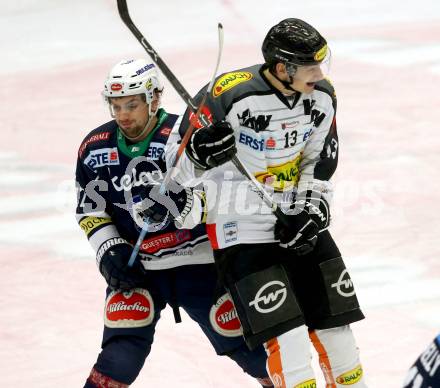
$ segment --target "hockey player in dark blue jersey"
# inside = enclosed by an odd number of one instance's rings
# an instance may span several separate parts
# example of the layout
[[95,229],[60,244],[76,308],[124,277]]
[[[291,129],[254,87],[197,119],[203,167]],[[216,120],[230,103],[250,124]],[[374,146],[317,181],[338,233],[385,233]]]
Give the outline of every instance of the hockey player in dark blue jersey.
[[408,372],[408,373],[404,382],[403,388],[440,388],[440,333],[420,355]]
[[178,116],[166,112],[160,105],[163,89],[155,65],[142,60],[121,61],[114,66],[105,82],[103,94],[113,119],[89,133],[79,147],[76,174],[78,197],[76,217],[96,253],[97,266],[107,283],[102,350],[85,384],[85,388],[127,387],[135,380],[150,352],[156,324],[166,304],[172,306],[177,322],[180,318],[179,307],[183,308],[199,325],[219,355],[227,355],[265,387],[272,387],[265,368],[266,355],[262,346],[250,352],[242,339],[240,325],[231,302],[226,293],[215,302],[217,278],[210,247],[204,225],[190,225],[191,229],[176,229],[174,218],[183,217],[184,205],[197,190],[183,189],[169,194],[176,205],[175,213],[157,223],[150,226],[134,265],[127,266],[133,245],[139,236],[142,220],[137,219],[136,205],[145,201],[145,195],[162,180],[166,169],[164,149],[172,129],[178,120]]

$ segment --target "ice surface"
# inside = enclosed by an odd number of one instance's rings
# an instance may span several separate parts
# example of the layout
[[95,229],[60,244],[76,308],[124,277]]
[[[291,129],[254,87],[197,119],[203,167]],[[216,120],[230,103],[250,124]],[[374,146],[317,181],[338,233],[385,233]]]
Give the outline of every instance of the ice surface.
[[[129,0],[129,8],[135,22],[191,94],[209,79],[215,60],[217,22],[225,26],[225,47],[221,71],[261,62],[260,44],[268,28],[285,17],[302,17],[318,27],[327,37],[333,52],[332,77],[338,94],[338,120],[341,145],[340,164],[335,178],[336,188],[333,232],[350,270],[367,319],[353,325],[370,388],[398,388],[414,358],[440,330],[439,197],[440,136],[438,115],[440,82],[440,3],[436,0],[380,0],[357,2],[319,0],[312,2],[285,0],[270,3],[246,0],[149,2]],[[100,349],[104,282],[96,270],[92,251],[73,218],[75,195],[72,179],[77,148],[85,134],[109,118],[100,96],[103,79],[111,66],[121,59],[144,56],[142,48],[118,17],[115,0],[84,1],[26,0],[2,3],[0,26],[2,58],[0,65],[0,126],[2,138],[0,149],[0,341],[0,374],[3,387],[81,387]],[[217,358],[199,329],[185,314],[183,324],[175,325],[168,309],[159,325],[152,353],[134,387],[228,388],[259,386],[225,358]],[[169,111],[182,111],[183,103],[167,83],[164,104]]]

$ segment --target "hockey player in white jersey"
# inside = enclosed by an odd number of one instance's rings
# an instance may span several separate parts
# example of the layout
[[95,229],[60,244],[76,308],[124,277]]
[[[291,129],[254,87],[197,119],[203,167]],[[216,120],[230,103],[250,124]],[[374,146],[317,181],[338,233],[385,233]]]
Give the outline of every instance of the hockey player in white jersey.
[[[336,97],[332,85],[324,78],[330,61],[330,51],[325,40],[316,29],[299,19],[287,19],[270,28],[262,47],[265,63],[229,72],[218,77],[202,111],[212,124],[204,128],[192,112],[187,111],[178,130],[171,135],[182,138],[191,121],[196,128],[180,161],[179,179],[187,182],[199,179],[204,181],[208,205],[207,228],[221,280],[233,298],[243,329],[243,334],[250,348],[264,342],[268,356],[268,371],[276,387],[316,387],[316,381],[310,362],[310,338],[318,353],[327,388],[350,386],[358,388],[366,387],[357,347],[349,324],[364,318],[359,306],[353,285],[339,251],[328,230],[330,219],[329,205],[332,195],[331,178],[337,166],[339,146],[336,128]],[[277,218],[263,201],[255,188],[230,160],[236,153],[245,166],[264,186],[285,214]],[[166,149],[167,158],[172,161],[176,150],[176,145]],[[206,87],[195,98],[200,102]]]

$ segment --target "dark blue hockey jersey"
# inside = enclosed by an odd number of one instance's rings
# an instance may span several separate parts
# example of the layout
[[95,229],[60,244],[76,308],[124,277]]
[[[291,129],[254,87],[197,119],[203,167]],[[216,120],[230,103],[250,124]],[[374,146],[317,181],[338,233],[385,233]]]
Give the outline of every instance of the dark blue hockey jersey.
[[[99,250],[100,246],[110,239],[120,237],[134,244],[141,230],[132,217],[132,204],[146,183],[153,181],[159,182],[163,177],[166,170],[164,150],[172,129],[178,120],[178,116],[166,113],[162,108],[158,113],[158,123],[145,140],[132,144],[128,142],[121,132],[115,120],[106,123],[90,132],[79,147],[76,171],[77,195],[77,205],[76,214],[77,220],[95,251]],[[199,225],[192,229],[176,229],[172,222],[160,231],[149,232],[141,245],[140,251],[145,269],[163,269],[182,265],[207,263],[213,260],[204,225]]]
[[408,373],[403,388],[440,388],[440,334],[432,342],[424,352],[419,356],[414,364],[410,369]]

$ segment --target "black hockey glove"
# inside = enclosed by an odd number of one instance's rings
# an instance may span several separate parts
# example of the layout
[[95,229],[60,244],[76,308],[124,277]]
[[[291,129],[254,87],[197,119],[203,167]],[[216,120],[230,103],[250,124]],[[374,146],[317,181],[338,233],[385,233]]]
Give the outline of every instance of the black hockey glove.
[[235,143],[235,139],[231,125],[227,121],[222,121],[215,124],[212,124],[207,127],[201,128],[195,131],[192,135],[186,147],[187,155],[196,166],[202,169],[207,170],[213,167],[216,167],[230,161],[237,151]]
[[146,185],[140,196],[140,202],[135,203],[133,207],[135,220],[140,227],[146,219],[151,224],[162,224],[163,229],[170,221],[175,221],[177,227],[183,223],[186,217],[190,212],[193,206],[194,201],[192,188],[182,186],[172,179],[167,186],[165,193],[160,193],[160,183],[150,183]]
[[311,191],[298,193],[294,202],[286,212],[276,211],[277,219],[275,226],[275,238],[280,240],[280,246],[295,251],[296,254],[301,256],[309,253],[313,250],[316,244],[319,232],[325,229],[329,226],[330,216],[328,204],[321,194]]
[[134,264],[132,267],[128,267],[128,263],[133,247],[122,238],[113,238],[103,243],[97,253],[97,260],[99,264],[99,269],[106,281],[109,287],[114,290],[120,289],[123,290],[128,290],[133,288],[145,286],[145,276],[146,272],[139,258],[136,259]]

